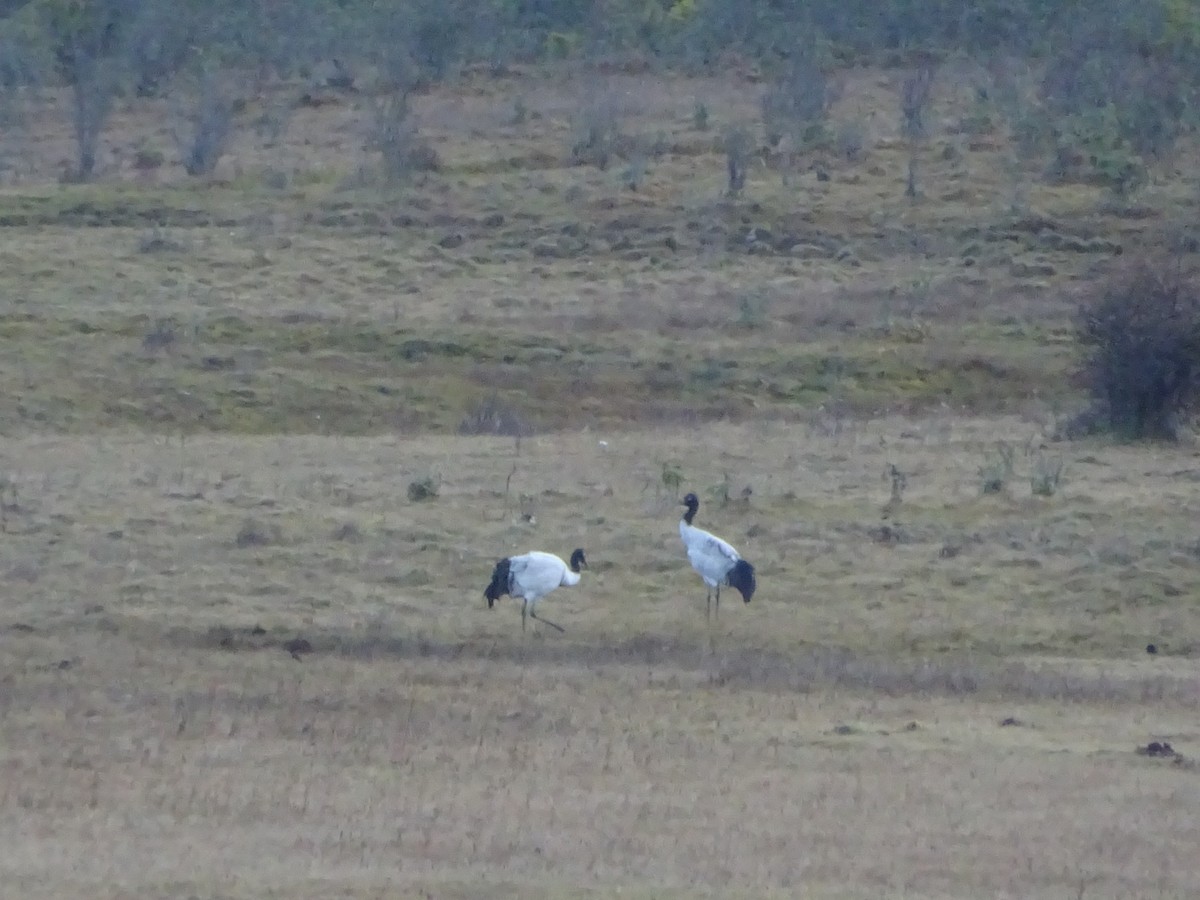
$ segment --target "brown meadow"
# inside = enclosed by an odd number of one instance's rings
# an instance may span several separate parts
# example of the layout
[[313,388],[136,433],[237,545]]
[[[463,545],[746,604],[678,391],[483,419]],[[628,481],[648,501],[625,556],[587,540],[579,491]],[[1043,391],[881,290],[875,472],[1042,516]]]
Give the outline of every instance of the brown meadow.
[[[1014,213],[1005,137],[959,131],[971,72],[946,81],[919,202],[906,200],[891,73],[849,75],[835,118],[866,128],[867,156],[781,174],[770,157],[752,171],[744,198],[724,198],[718,128],[754,116],[758,86],[740,80],[610,76],[599,85],[532,71],[435,90],[416,109],[442,168],[399,187],[372,180],[357,100],[296,110],[284,139],[273,143],[246,125],[212,183],[134,167],[138,147],[167,147],[166,112],[140,99],[117,111],[96,185],[53,184],[70,138],[53,106],[31,119],[23,165],[0,191],[0,449],[3,603],[0,619],[0,876],[14,897],[352,897],[1190,897],[1200,892],[1195,772],[1200,488],[1195,449],[1052,441],[1055,425],[1078,404],[1069,318],[1076,297],[1124,255],[1157,244],[1196,209],[1189,154],[1131,203],[1086,186],[1028,183],[1029,209]],[[544,602],[566,633],[521,633],[515,603],[488,610],[481,594],[496,557],[536,548],[565,554],[585,546],[591,570]],[[676,532],[680,486],[701,495],[699,523],[733,542],[757,566],[760,588],[749,606],[728,599],[711,629]],[[644,179],[566,163],[578,109],[598,89],[620,100],[623,129],[646,142]],[[711,110],[712,132],[692,122],[697,97]],[[1170,742],[1173,755],[1138,754],[1149,741]],[[254,97],[248,117],[280,99]]]

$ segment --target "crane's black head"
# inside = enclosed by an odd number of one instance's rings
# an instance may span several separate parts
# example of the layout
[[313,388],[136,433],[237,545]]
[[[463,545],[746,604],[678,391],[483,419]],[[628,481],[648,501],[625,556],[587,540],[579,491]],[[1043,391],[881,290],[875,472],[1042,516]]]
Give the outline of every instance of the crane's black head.
[[749,603],[756,589],[756,579],[753,566],[745,560],[738,560],[730,571],[727,577],[728,584],[739,592],[743,597],[745,604]]
[[508,557],[498,561],[494,568],[489,585],[485,588],[484,595],[488,603],[488,607],[492,609],[494,602],[510,591],[510,561]]
[[587,568],[588,566],[583,549],[575,549],[570,558],[570,568],[574,573],[579,573],[582,568]]
[[687,508],[683,518],[686,523],[690,525],[694,516],[698,512],[699,502],[697,494],[689,492],[680,503]]

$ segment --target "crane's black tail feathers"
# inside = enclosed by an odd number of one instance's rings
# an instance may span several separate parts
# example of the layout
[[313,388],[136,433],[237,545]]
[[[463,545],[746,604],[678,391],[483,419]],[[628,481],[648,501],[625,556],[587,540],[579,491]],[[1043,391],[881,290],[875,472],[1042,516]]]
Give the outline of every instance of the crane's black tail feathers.
[[484,595],[488,603],[488,607],[492,609],[494,602],[509,592],[510,568],[510,561],[508,557],[498,561],[494,568],[489,585],[485,588]]
[[745,603],[749,603],[756,589],[756,579],[753,566],[745,560],[738,560],[728,574],[728,584],[741,593]]

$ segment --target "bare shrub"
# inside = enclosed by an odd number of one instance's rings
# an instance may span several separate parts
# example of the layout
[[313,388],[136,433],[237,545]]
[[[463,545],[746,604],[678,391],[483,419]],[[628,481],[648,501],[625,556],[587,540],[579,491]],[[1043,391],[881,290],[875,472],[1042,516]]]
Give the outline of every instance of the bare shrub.
[[35,156],[30,139],[30,119],[26,114],[25,99],[22,95],[24,89],[10,88],[0,85],[0,183],[9,178],[16,179],[23,171],[31,168],[31,161]]
[[789,137],[797,148],[805,148],[821,142],[825,137],[826,122],[831,107],[836,98],[836,92],[824,70],[818,63],[814,52],[802,51],[792,57],[777,78],[766,90],[761,101],[762,117],[768,143],[772,146],[778,145],[785,137]]
[[361,530],[357,524],[351,521],[346,521],[337,526],[333,531],[331,536],[333,540],[342,542],[355,543],[359,542],[364,538]]
[[439,164],[438,156],[428,142],[421,137],[416,123],[411,114],[408,90],[397,88],[371,101],[372,125],[369,147],[381,155],[385,180],[392,183],[406,181],[415,173],[438,170]]
[[176,130],[174,135],[188,175],[211,175],[227,148],[235,116],[242,104],[231,89],[212,73],[206,73],[198,79],[188,99],[192,106],[181,115],[187,123],[186,130]]
[[257,136],[263,143],[265,147],[271,148],[277,146],[286,134],[290,125],[295,111],[299,104],[291,99],[280,99],[267,105],[253,121],[253,127]]
[[235,537],[235,545],[239,548],[246,548],[258,546],[266,546],[280,541],[282,536],[280,528],[273,524],[265,524],[249,517],[241,526]]
[[[139,253],[147,254],[184,252],[187,248],[180,242],[170,237],[159,228],[156,227],[139,236],[137,243],[137,249]],[[154,331],[160,329],[160,324],[156,324]]]
[[484,399],[463,418],[458,429],[459,433],[465,435],[498,435],[519,437],[531,434],[533,430],[525,418],[518,410],[502,401],[495,393]]
[[1168,53],[1147,53],[1142,45],[1121,32],[1093,22],[1081,27],[1046,65],[1037,90],[1047,120],[1055,138],[1055,152],[1046,176],[1056,181],[1081,181],[1103,184],[1122,197],[1136,191],[1148,181],[1147,163],[1169,157],[1188,124],[1187,113],[1197,85],[1193,65]]
[[104,63],[95,62],[87,64],[72,85],[72,121],[78,152],[77,169],[74,177],[81,182],[91,178],[95,172],[100,136],[111,112],[115,91],[115,78]]
[[[0,34],[0,91],[31,87],[41,82],[41,62],[39,50],[21,36],[7,33]],[[1,10],[4,3],[0,3]]]
[[15,174],[27,166],[34,155],[33,146],[30,140],[32,119],[30,113],[35,95],[36,87],[28,82],[33,77],[24,73],[22,60],[13,58],[12,48],[0,36],[0,182],[10,172]]
[[132,159],[133,168],[141,172],[151,172],[161,168],[165,161],[165,155],[162,151],[143,143],[135,149]]
[[582,107],[576,121],[570,151],[570,161],[572,165],[593,165],[602,171],[606,169],[621,139],[619,124],[620,116],[616,96],[610,91],[604,91],[590,98]]
[[1008,125],[1010,154],[1006,166],[1011,194],[1010,206],[1015,213],[1023,213],[1028,206],[1027,183],[1029,170],[1042,156],[1053,139],[1053,122],[1043,111],[1038,98],[1034,74],[1026,60],[1002,55],[992,60],[988,67],[989,84],[986,89],[989,97]]
[[901,91],[902,131],[909,144],[909,159],[905,193],[911,200],[919,196],[918,173],[919,152],[929,135],[928,110],[932,99],[936,65],[932,58],[924,58],[903,81]]
[[57,74],[71,90],[71,118],[77,149],[77,167],[71,178],[82,181],[91,178],[95,172],[100,136],[112,110],[114,100],[120,88],[123,55],[126,51],[124,27],[127,23],[129,10],[116,0],[98,0],[87,4],[42,4],[37,6],[36,15],[53,54]]
[[730,197],[738,197],[745,186],[746,171],[750,161],[753,146],[749,131],[745,127],[737,126],[730,129],[725,135],[724,144],[727,166],[727,191]]
[[1015,450],[1011,445],[1001,442],[993,451],[987,454],[984,464],[980,467],[981,489],[983,494],[995,494],[1004,492],[1015,471]]
[[635,192],[642,186],[648,171],[648,163],[645,155],[637,152],[631,159],[621,176],[623,182],[628,189]]
[[152,353],[162,350],[168,350],[176,345],[179,339],[178,331],[174,323],[167,319],[158,319],[144,335],[142,341],[142,347],[144,351]]
[[1184,65],[1163,54],[1146,54],[1140,47],[1118,37],[1094,33],[1090,29],[1080,31],[1047,65],[1040,86],[1040,94],[1050,113],[1061,119],[1104,112],[1113,135],[1127,143],[1132,152],[1148,158],[1161,158],[1169,153],[1183,129],[1192,77]]
[[854,119],[840,124],[835,137],[835,145],[838,156],[849,162],[860,162],[865,158],[868,140],[868,130],[862,119]]
[[746,289],[738,292],[736,296],[738,312],[736,322],[742,328],[758,328],[767,324],[770,299],[768,295],[760,289]]
[[1200,370],[1200,293],[1195,278],[1184,273],[1177,259],[1161,266],[1142,259],[1104,285],[1098,294],[1082,303],[1077,313],[1076,336],[1085,353],[1082,376],[1111,432],[1132,439],[1177,440],[1180,435],[1180,417],[1193,409],[1197,395],[1197,375]]
[[1049,497],[1057,493],[1061,483],[1064,467],[1064,461],[1059,457],[1050,457],[1040,454],[1034,461],[1030,477],[1031,492],[1035,496]]
[[903,81],[901,92],[901,110],[903,118],[903,133],[911,140],[923,139],[928,133],[927,112],[931,100],[936,69],[934,61],[926,58]]

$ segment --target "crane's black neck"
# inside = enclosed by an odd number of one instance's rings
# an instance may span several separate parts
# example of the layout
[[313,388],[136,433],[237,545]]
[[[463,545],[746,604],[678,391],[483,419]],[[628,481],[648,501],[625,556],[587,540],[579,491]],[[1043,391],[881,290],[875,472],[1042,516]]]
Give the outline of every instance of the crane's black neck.
[[689,494],[684,498],[683,505],[687,508],[683,516],[683,521],[691,527],[693,519],[697,512],[699,504],[698,500],[694,494]]

